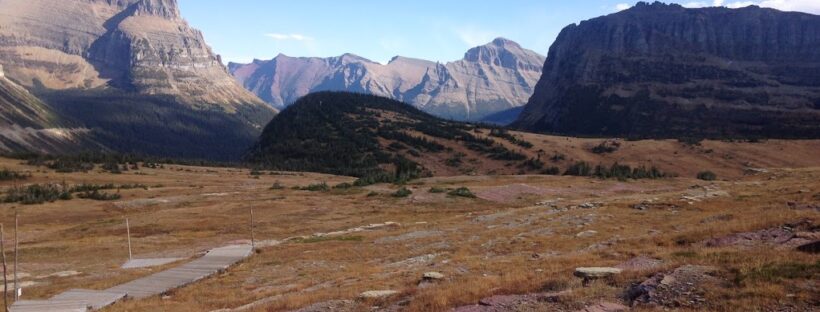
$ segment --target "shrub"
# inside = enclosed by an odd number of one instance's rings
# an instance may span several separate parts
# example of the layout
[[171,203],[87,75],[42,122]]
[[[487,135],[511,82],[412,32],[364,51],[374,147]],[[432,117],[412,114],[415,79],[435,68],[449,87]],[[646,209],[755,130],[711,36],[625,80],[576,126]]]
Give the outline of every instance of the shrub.
[[449,192],[448,195],[453,196],[469,198],[476,198],[476,197],[468,188],[464,187],[461,187],[456,189]]
[[620,148],[620,142],[614,141],[604,141],[598,145],[594,147],[593,147],[591,151],[596,154],[605,154],[612,153],[616,151]]
[[113,174],[121,174],[122,172],[118,163],[113,162],[109,162],[102,165],[102,170]]
[[692,146],[699,146],[703,140],[703,138],[693,137],[686,137],[682,138],[679,138],[678,141],[679,142],[685,145]]
[[702,171],[697,174],[697,179],[703,180],[706,181],[713,181],[717,179],[717,175],[714,173],[710,171]]
[[443,188],[437,187],[432,187],[427,191],[430,193],[443,193],[447,192],[447,190]]
[[335,189],[349,189],[353,187],[353,184],[345,182],[343,183],[338,184],[333,187]]
[[3,201],[7,203],[14,203],[19,202],[25,205],[41,204],[47,202],[53,202],[57,200],[67,200],[71,199],[71,194],[65,185],[47,184],[34,184],[26,187],[16,187],[9,190]]
[[32,175],[29,173],[21,173],[16,171],[12,171],[7,169],[2,169],[4,170],[0,170],[0,181],[22,180],[29,178]]
[[325,192],[330,191],[330,188],[328,184],[324,182],[320,182],[322,183],[313,184],[307,185],[309,186],[299,188],[299,189],[304,191],[319,192]]
[[556,153],[549,159],[553,162],[558,162],[562,161],[566,159],[566,157],[564,154]]
[[277,181],[269,188],[272,190],[280,190],[285,189],[285,186],[281,184],[281,183]]
[[589,176],[592,172],[592,168],[590,164],[586,162],[581,161],[576,163],[572,165],[565,171],[564,175],[575,176]]
[[100,190],[94,190],[92,191],[88,191],[80,193],[76,196],[83,199],[88,199],[100,201],[104,201],[117,200],[121,199],[121,194],[110,194],[103,192],[98,191]]
[[560,173],[560,168],[556,167],[557,166],[553,166],[543,170],[542,173],[548,175],[559,175]]
[[402,187],[390,196],[401,198],[406,197],[412,194],[412,191],[411,191],[405,187]]

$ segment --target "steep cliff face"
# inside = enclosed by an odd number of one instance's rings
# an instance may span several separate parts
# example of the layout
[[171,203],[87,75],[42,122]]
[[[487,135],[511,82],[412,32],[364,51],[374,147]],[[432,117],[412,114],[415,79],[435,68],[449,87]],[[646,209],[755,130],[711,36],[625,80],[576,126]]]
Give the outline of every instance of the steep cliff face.
[[527,130],[571,134],[641,136],[737,136],[820,137],[820,17],[801,13],[789,13],[755,7],[736,9],[719,8],[687,9],[677,5],[639,3],[632,9],[569,26],[562,31],[551,49],[534,94],[514,125]]
[[88,129],[73,127],[68,123],[61,121],[49,107],[21,86],[5,78],[2,66],[0,66],[0,153],[63,153],[82,150],[99,150],[104,149],[93,141],[88,134]]
[[[218,145],[229,145],[236,157],[252,142],[263,126],[276,113],[272,108],[237,83],[205,42],[202,34],[189,26],[181,16],[176,0],[5,0],[0,2],[0,65],[4,65],[8,77],[37,93],[63,117],[76,120],[86,125],[98,125],[94,132],[118,144],[136,128],[158,135],[175,137],[174,142],[193,142],[202,137],[202,131],[208,132],[209,142]],[[212,155],[188,155],[187,144],[174,146],[154,146],[157,140],[145,137],[145,146],[153,146],[148,151],[138,149],[133,152],[207,158]],[[138,106],[140,111],[156,117],[153,121],[145,116],[126,116],[120,113],[135,108],[106,103],[114,100]],[[78,110],[72,106],[79,103],[109,106]],[[118,123],[109,124],[113,116],[103,116],[102,111],[119,116]],[[170,111],[187,116],[178,120],[169,119]],[[220,125],[218,130],[208,128],[211,123]],[[224,142],[220,139],[215,131],[223,132]]]
[[444,64],[404,57],[395,57],[385,66],[351,54],[330,58],[295,58],[281,55],[269,61],[255,61],[250,64],[230,64],[231,72],[245,87],[276,107],[282,108],[311,92],[322,91],[353,91],[389,97],[410,103],[421,109],[442,117],[463,120],[478,120],[495,112],[524,105],[529,97],[539,76],[544,57],[523,48],[511,41],[500,38],[484,46],[473,48],[466,53],[464,59]]

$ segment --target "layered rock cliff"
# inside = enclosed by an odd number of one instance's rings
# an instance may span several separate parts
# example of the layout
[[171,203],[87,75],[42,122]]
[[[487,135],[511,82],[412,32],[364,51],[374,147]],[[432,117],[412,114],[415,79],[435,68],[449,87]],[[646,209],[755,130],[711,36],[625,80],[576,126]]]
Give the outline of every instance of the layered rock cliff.
[[738,9],[718,8],[687,9],[677,5],[640,3],[631,9],[565,27],[551,48],[535,92],[514,126],[527,130],[578,135],[648,136],[652,137],[693,136],[820,137],[820,16],[752,7]]
[[[207,45],[199,31],[190,27],[180,14],[176,0],[0,0],[0,62],[5,68],[8,77],[35,92],[62,117],[77,120],[117,144],[133,131],[174,138],[172,146],[155,146],[156,139],[147,138],[130,146],[128,152],[211,158],[211,155],[190,155],[186,144],[179,146],[180,142],[194,142],[202,137],[202,131],[207,131],[211,145],[226,146],[237,156],[250,144],[276,112],[272,108],[238,84]],[[139,105],[138,109],[149,116],[127,116],[125,112],[137,108],[130,105]],[[109,105],[98,109],[78,109],[78,105]],[[113,117],[103,115],[102,111],[119,116],[119,123],[109,124]],[[173,119],[169,116],[182,113],[187,118]],[[220,124],[219,130],[209,128],[208,124]],[[138,147],[152,145],[148,151]]]
[[255,61],[250,64],[230,64],[230,71],[245,87],[276,107],[282,108],[294,102],[300,97],[315,91],[353,91],[389,97],[410,103],[423,110],[441,117],[462,120],[479,120],[488,115],[525,104],[530,95],[539,76],[544,57],[532,51],[524,49],[514,42],[500,38],[488,44],[469,50],[461,60],[444,64],[423,60],[403,57],[396,57],[384,65],[350,54],[331,58],[296,58],[280,55],[269,61]]

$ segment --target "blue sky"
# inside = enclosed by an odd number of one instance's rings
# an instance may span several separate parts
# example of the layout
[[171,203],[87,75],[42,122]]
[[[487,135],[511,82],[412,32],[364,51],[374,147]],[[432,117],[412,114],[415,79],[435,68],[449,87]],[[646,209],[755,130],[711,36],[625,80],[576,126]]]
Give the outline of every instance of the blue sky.
[[[179,0],[182,13],[191,25],[203,31],[208,42],[225,61],[248,62],[255,58],[270,59],[281,53],[292,56],[336,56],[345,53],[352,53],[383,63],[397,55],[420,58],[444,62],[460,59],[468,48],[486,43],[497,37],[504,37],[545,55],[550,45],[563,27],[587,19],[616,12],[632,5],[635,1],[613,0],[400,0],[231,0]],[[694,0],[677,2],[690,7],[720,5],[734,7],[755,4],[783,9],[820,13],[820,0],[761,0],[745,1]]]

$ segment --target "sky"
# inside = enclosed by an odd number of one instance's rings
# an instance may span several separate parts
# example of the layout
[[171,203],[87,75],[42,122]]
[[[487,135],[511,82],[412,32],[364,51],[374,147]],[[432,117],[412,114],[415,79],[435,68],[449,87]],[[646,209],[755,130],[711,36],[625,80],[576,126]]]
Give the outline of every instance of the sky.
[[[588,19],[617,12],[632,6],[636,1],[614,0],[333,0],[179,0],[183,17],[194,27],[202,30],[209,45],[228,62],[249,62],[255,59],[270,59],[278,55],[327,57],[351,53],[382,63],[397,55],[444,62],[459,60],[469,48],[488,43],[498,36],[518,42],[524,47],[546,55],[550,45],[565,26]],[[800,11],[820,14],[820,0],[692,0],[675,2],[688,7],[722,6],[737,7],[756,5],[790,11]]]

